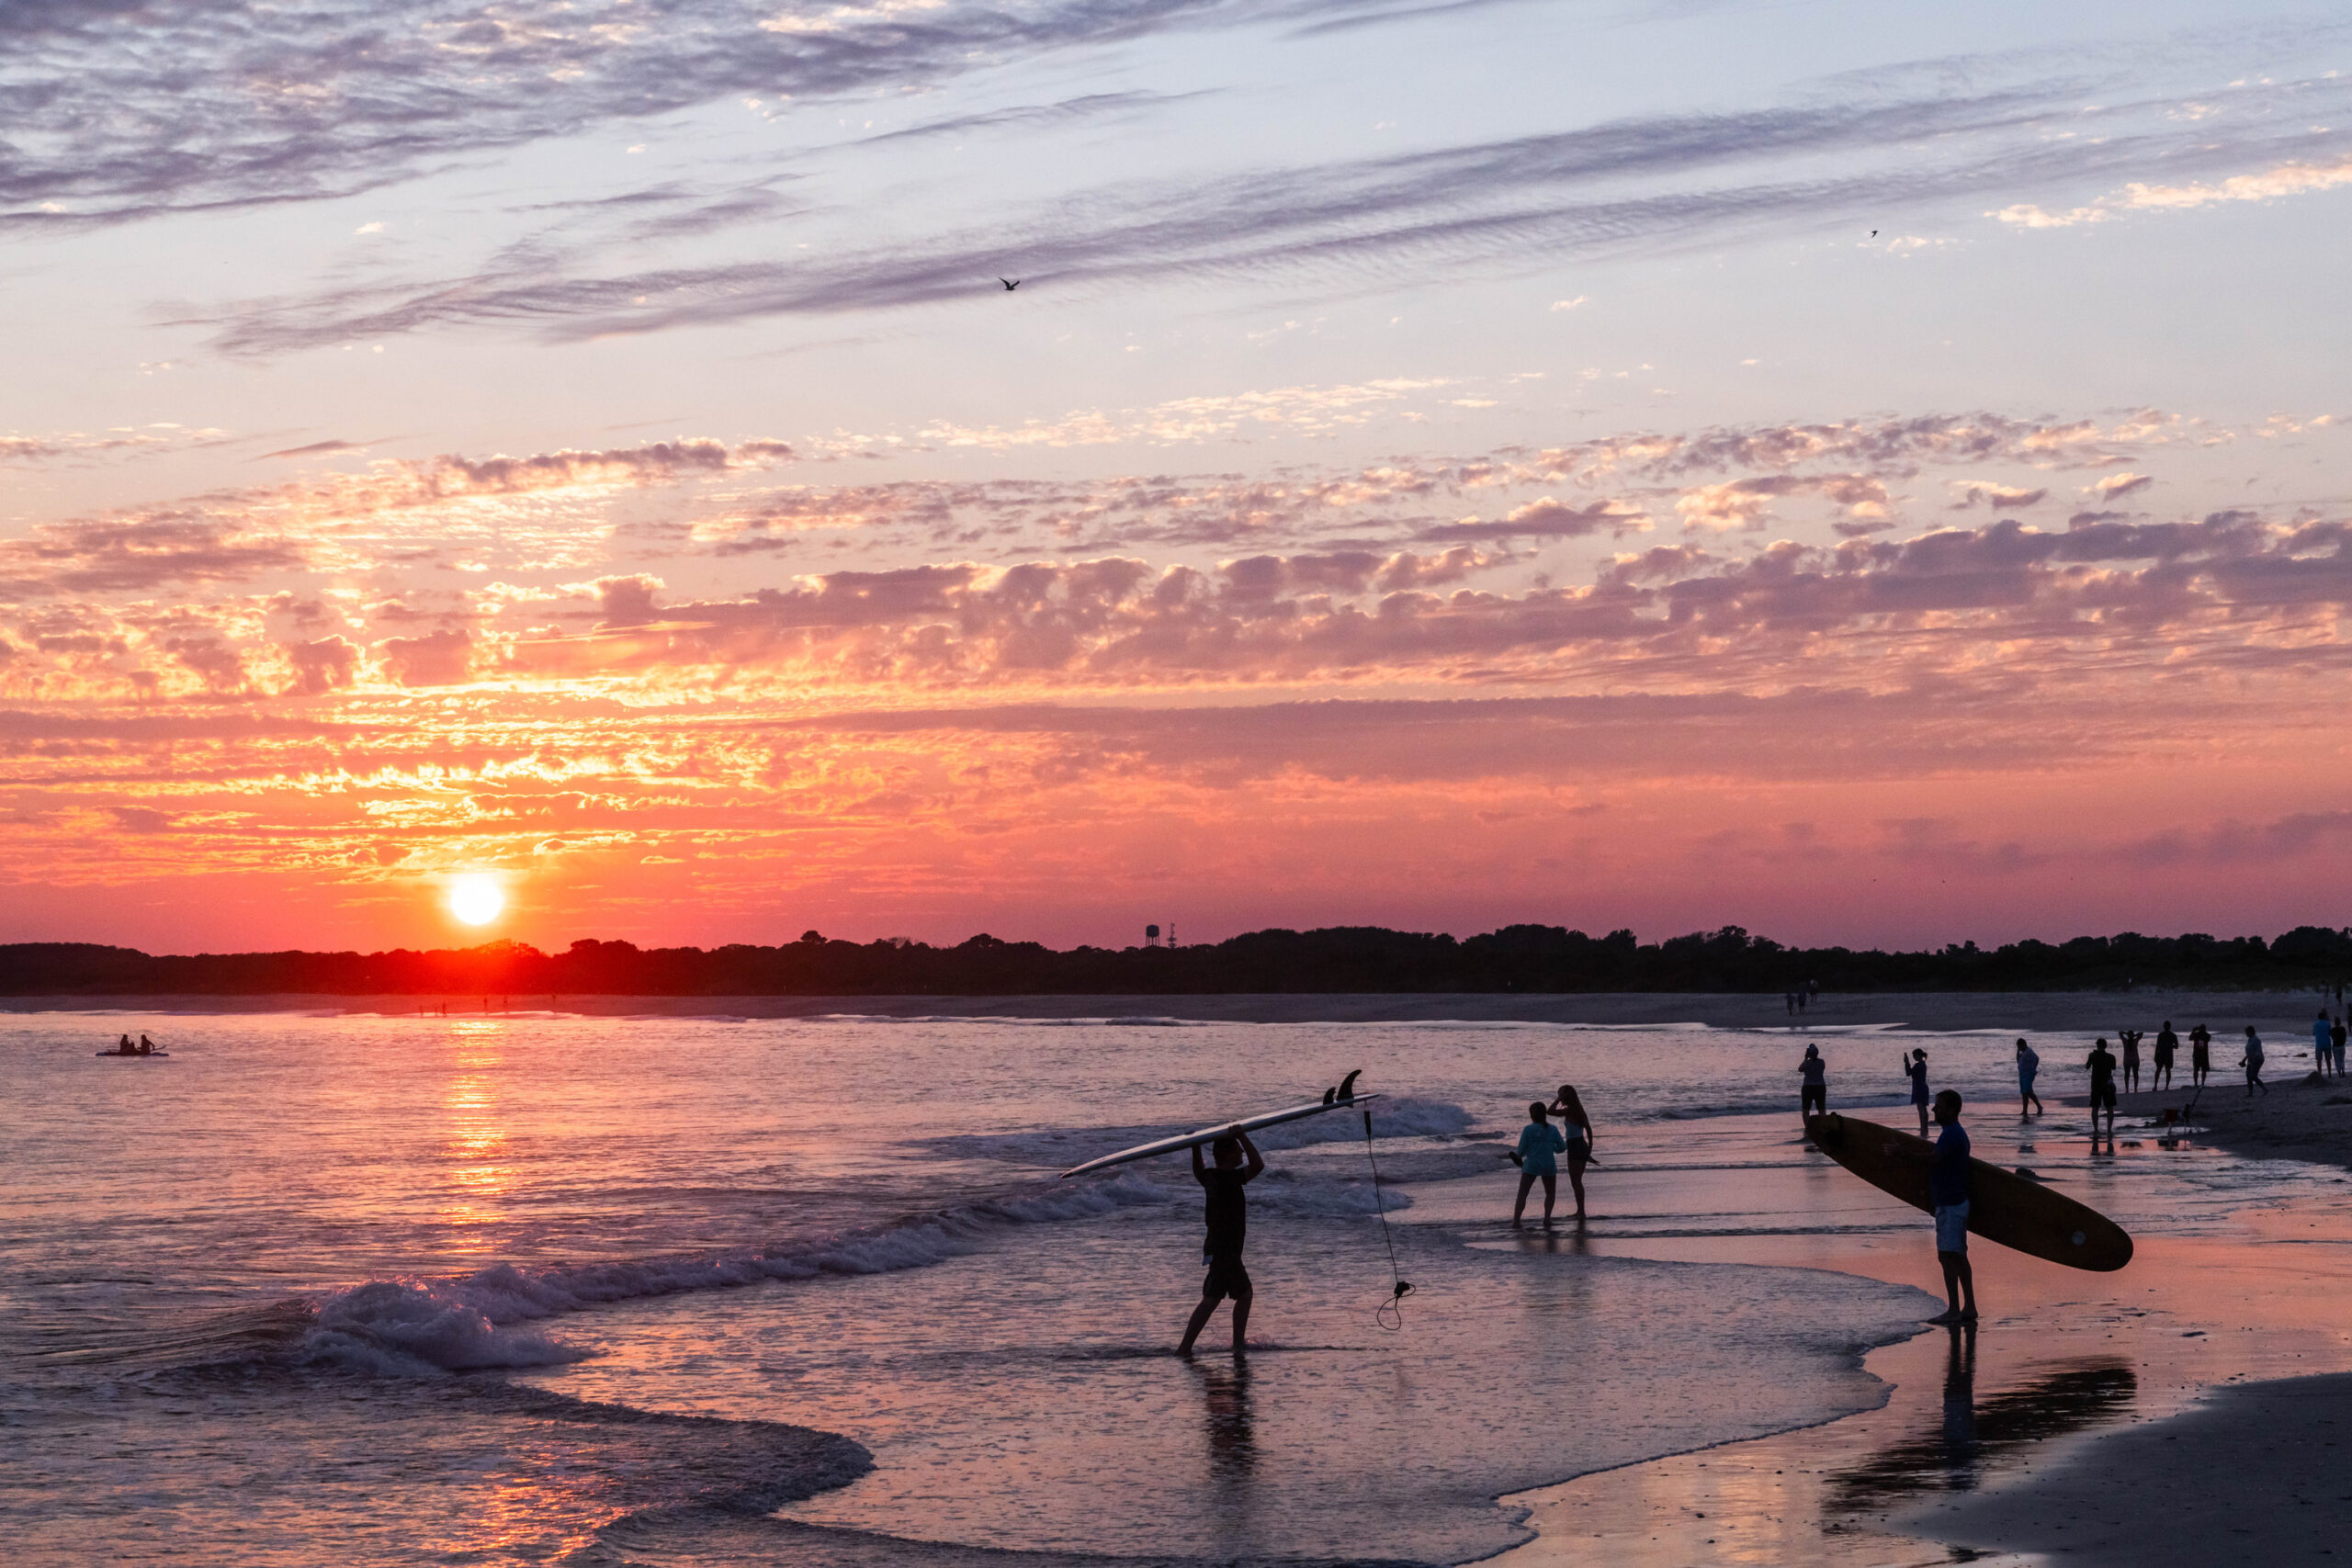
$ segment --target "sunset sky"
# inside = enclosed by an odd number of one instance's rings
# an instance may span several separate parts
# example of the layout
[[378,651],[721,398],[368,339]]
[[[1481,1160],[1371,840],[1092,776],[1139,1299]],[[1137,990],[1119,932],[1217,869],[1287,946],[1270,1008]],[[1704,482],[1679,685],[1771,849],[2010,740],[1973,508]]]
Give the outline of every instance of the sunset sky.
[[[895,936],[1132,943],[1152,919],[1202,942],[1263,926],[1371,923],[1467,933],[1521,919],[1660,936],[1733,922],[1790,941],[1877,944],[2345,924],[2352,863],[2352,19],[2340,6],[1879,0],[46,0],[0,17],[0,941],[97,940],[172,952],[620,938],[650,943]],[[493,876],[505,911],[465,926],[448,897],[461,875]]]

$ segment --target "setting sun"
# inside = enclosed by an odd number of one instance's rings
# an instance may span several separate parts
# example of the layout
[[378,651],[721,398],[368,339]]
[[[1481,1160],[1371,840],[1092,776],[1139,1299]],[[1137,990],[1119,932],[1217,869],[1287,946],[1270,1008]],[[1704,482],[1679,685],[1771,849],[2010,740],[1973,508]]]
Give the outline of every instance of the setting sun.
[[448,887],[448,908],[457,919],[469,925],[484,925],[495,919],[503,911],[505,901],[504,894],[496,878],[486,874],[471,874],[456,878]]

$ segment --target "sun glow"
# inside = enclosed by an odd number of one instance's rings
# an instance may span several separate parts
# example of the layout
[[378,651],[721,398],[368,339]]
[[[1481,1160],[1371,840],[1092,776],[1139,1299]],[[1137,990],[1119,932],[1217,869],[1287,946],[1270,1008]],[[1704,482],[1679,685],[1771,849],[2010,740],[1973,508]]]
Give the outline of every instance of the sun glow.
[[455,878],[449,886],[447,897],[450,912],[460,921],[469,925],[484,925],[497,919],[505,905],[505,896],[496,878],[485,874],[470,874]]

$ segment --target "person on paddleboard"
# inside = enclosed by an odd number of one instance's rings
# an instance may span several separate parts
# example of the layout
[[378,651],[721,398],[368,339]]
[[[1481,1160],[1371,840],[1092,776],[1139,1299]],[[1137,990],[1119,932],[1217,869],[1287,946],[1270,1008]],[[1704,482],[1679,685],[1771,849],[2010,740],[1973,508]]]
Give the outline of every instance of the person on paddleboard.
[[1547,1109],[1560,1119],[1560,1134],[1565,1139],[1568,1173],[1576,1202],[1575,1219],[1581,1221],[1587,1217],[1583,1170],[1592,1156],[1594,1135],[1591,1120],[1573,1085],[1562,1084],[1555,1101]]
[[1809,1043],[1798,1067],[1801,1077],[1801,1121],[1812,1114],[1826,1114],[1826,1061],[1821,1055],[1816,1043]]
[[1910,1082],[1910,1098],[1918,1117],[1920,1134],[1923,1138],[1928,1135],[1931,1097],[1928,1081],[1928,1060],[1925,1049],[1916,1048],[1904,1063],[1904,1070]]
[[1967,1255],[1967,1235],[1970,1203],[1968,1178],[1971,1146],[1969,1136],[1960,1123],[1962,1098],[1957,1090],[1946,1089],[1935,1096],[1932,1118],[1942,1129],[1936,1141],[1934,1158],[1930,1172],[1930,1198],[1936,1230],[1936,1246],[1950,1301],[1947,1312],[1928,1321],[1940,1325],[1973,1325],[1978,1319],[1972,1265]]
[[2114,1080],[2117,1060],[2104,1037],[2099,1037],[2085,1065],[2091,1074],[2090,1099],[2092,1134],[2095,1145],[2098,1136],[2098,1119],[2102,1107],[2106,1111],[2109,1141],[2112,1144],[2118,1096]]
[[2021,1099],[2020,1109],[2021,1119],[2028,1115],[2030,1106],[2031,1113],[2041,1113],[2043,1109],[2034,1087],[2040,1063],[2038,1053],[2034,1052],[2024,1038],[2016,1040],[2016,1063]]
[[1513,1226],[1521,1225],[1531,1188],[1540,1179],[1544,1190],[1544,1224],[1550,1226],[1556,1196],[1556,1156],[1567,1150],[1568,1143],[1563,1133],[1550,1124],[1548,1107],[1540,1100],[1529,1104],[1529,1122],[1522,1130],[1511,1156],[1521,1170],[1512,1218]]
[[1242,1259],[1247,1225],[1246,1185],[1263,1172],[1266,1164],[1247,1134],[1237,1127],[1211,1145],[1215,1168],[1204,1164],[1201,1145],[1191,1148],[1193,1177],[1205,1190],[1204,1258],[1206,1268],[1200,1302],[1192,1315],[1179,1348],[1179,1354],[1188,1356],[1221,1299],[1232,1300],[1232,1346],[1237,1357],[1245,1352],[1245,1337],[1254,1291]]

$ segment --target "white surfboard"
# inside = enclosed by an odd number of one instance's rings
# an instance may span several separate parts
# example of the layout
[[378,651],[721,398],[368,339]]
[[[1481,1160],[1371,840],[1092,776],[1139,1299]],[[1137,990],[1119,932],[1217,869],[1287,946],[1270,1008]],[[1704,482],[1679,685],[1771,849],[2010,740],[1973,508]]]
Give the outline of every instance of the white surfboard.
[[1304,1104],[1227,1122],[1130,1148],[1080,1165],[1061,1173],[1063,1179],[1164,1154],[1180,1152],[1211,1143],[1236,1131],[1253,1132],[1330,1111],[1358,1109],[1380,1096],[1369,1093]]

